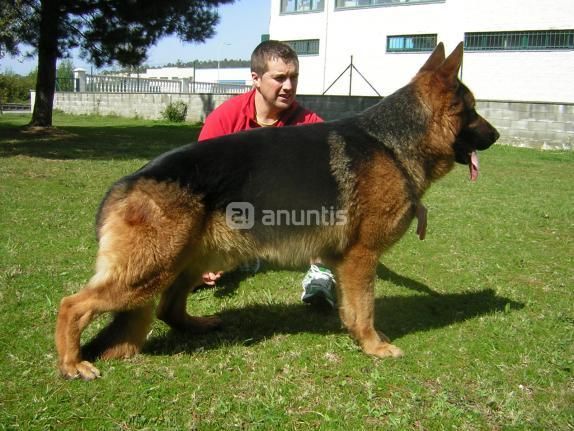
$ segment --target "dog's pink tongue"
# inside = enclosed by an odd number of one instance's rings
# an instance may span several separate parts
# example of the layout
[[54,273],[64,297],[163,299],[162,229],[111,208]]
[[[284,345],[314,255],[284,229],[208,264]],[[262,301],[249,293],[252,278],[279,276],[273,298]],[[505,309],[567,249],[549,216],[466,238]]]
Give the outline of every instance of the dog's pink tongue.
[[479,163],[478,156],[476,151],[473,151],[470,155],[469,167],[470,173],[470,180],[472,181],[476,181],[478,177],[479,171]]

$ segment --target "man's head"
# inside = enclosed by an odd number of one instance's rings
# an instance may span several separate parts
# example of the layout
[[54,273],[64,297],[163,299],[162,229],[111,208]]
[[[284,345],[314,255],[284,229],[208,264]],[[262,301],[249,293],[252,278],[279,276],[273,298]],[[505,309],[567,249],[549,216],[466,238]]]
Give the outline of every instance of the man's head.
[[272,60],[284,60],[282,62],[294,64],[298,67],[298,58],[296,53],[289,45],[279,41],[273,40],[268,40],[259,44],[254,50],[251,56],[251,72],[262,76],[268,69],[268,63]]
[[251,56],[251,72],[254,85],[271,111],[281,111],[286,109],[292,104],[295,99],[299,70],[298,57],[294,50],[288,45],[278,41],[270,40],[261,43],[256,47]]

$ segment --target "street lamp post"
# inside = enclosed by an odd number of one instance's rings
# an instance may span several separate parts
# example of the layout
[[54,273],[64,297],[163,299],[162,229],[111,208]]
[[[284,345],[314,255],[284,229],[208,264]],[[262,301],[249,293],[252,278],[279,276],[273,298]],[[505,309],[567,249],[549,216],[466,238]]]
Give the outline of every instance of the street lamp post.
[[223,46],[229,46],[232,44],[228,42],[220,42],[220,43],[218,46],[217,65],[217,82],[219,85],[220,77],[220,67],[221,51]]

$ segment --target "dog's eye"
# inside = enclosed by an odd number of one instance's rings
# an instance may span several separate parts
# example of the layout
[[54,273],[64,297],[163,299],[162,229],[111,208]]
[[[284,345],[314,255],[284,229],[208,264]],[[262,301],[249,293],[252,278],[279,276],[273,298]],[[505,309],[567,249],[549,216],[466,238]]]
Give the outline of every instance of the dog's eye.
[[449,106],[449,110],[457,114],[459,114],[463,112],[464,111],[464,107],[460,102],[460,100],[452,100]]
[[466,123],[470,125],[472,123],[478,119],[479,117],[478,113],[473,109],[468,109],[464,112],[465,120],[466,118]]

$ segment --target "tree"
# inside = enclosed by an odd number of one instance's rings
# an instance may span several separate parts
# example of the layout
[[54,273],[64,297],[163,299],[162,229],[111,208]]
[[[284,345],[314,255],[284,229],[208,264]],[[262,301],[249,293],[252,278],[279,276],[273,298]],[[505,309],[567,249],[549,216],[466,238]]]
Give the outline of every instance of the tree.
[[58,64],[56,74],[56,91],[74,91],[74,76],[73,74],[74,66],[72,61],[68,59],[65,59]]
[[55,90],[57,59],[69,56],[72,48],[79,48],[81,57],[86,58],[97,66],[111,65],[116,62],[123,66],[137,66],[145,60],[147,49],[166,35],[176,35],[184,42],[202,42],[214,34],[214,28],[218,20],[216,5],[234,2],[232,0],[23,0],[3,0],[0,4],[0,52],[17,53],[19,42],[33,46],[38,57],[38,71],[36,87],[36,99],[31,125],[38,126],[52,126],[53,99]]

